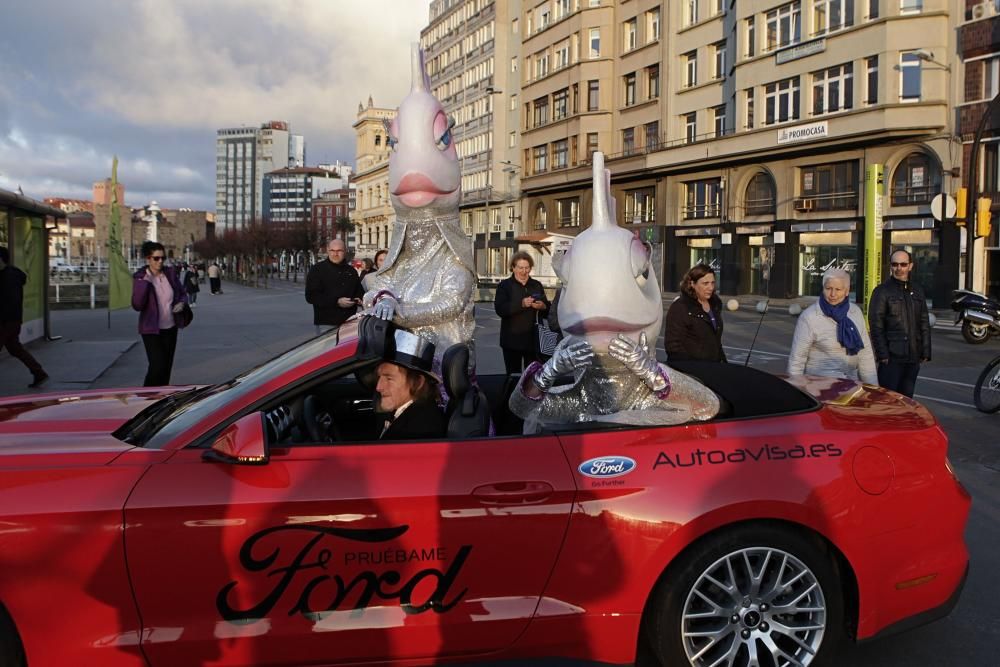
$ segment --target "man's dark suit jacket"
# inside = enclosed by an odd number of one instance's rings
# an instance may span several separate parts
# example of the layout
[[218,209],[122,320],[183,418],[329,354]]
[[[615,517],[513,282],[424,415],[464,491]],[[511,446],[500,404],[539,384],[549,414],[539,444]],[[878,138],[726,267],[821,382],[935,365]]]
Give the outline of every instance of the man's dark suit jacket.
[[[447,423],[441,410],[435,405],[429,402],[415,401],[396,418],[392,422],[380,439],[384,440],[433,439],[443,439],[447,432]],[[383,423],[379,422],[380,430]]]

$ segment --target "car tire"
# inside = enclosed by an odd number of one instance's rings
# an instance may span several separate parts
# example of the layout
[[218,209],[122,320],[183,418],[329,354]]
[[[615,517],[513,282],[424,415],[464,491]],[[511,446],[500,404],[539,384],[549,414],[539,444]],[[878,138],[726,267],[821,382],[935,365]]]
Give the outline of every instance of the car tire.
[[[661,663],[671,667],[686,665],[702,667],[715,663],[744,667],[751,664],[750,656],[755,650],[761,667],[776,667],[782,664],[799,664],[817,667],[833,664],[845,634],[843,596],[836,564],[817,537],[803,536],[793,530],[767,524],[749,524],[708,537],[687,551],[665,572],[652,596],[647,628],[648,637]],[[788,661],[782,652],[794,657],[797,662]],[[793,606],[796,611],[791,613],[781,608]]]
[[962,335],[967,343],[975,345],[986,343],[990,337],[990,327],[985,324],[975,324],[968,321],[964,321],[961,328]]
[[0,667],[25,667],[26,663],[23,646],[12,620],[4,607],[0,604]]

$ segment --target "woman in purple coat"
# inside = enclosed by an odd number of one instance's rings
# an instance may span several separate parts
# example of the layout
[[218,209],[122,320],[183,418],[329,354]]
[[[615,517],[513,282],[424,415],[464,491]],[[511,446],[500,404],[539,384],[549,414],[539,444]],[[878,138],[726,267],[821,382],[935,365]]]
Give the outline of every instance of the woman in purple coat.
[[147,265],[134,274],[132,306],[139,314],[138,329],[143,341],[148,361],[148,367],[143,386],[169,386],[178,330],[189,323],[186,292],[173,267],[164,267],[165,251],[163,244],[152,241],[144,242],[141,249]]

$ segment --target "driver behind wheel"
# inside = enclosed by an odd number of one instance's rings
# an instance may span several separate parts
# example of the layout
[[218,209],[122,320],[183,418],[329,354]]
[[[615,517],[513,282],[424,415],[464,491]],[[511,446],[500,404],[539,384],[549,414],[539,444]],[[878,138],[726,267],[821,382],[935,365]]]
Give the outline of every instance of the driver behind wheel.
[[379,439],[391,440],[404,439],[427,439],[442,438],[446,435],[447,425],[444,415],[436,403],[438,379],[431,371],[434,354],[434,345],[409,332],[398,330],[394,334],[395,348],[377,368],[376,401],[376,412],[386,415],[380,426]]

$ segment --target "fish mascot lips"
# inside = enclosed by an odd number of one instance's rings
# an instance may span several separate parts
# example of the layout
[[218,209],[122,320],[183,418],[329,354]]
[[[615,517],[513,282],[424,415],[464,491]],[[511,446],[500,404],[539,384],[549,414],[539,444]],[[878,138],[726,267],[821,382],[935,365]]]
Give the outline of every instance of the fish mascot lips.
[[441,188],[423,173],[407,173],[400,181],[399,184],[392,194],[398,197],[405,206],[412,208],[420,208],[428,205],[439,195],[449,194],[454,191]]

